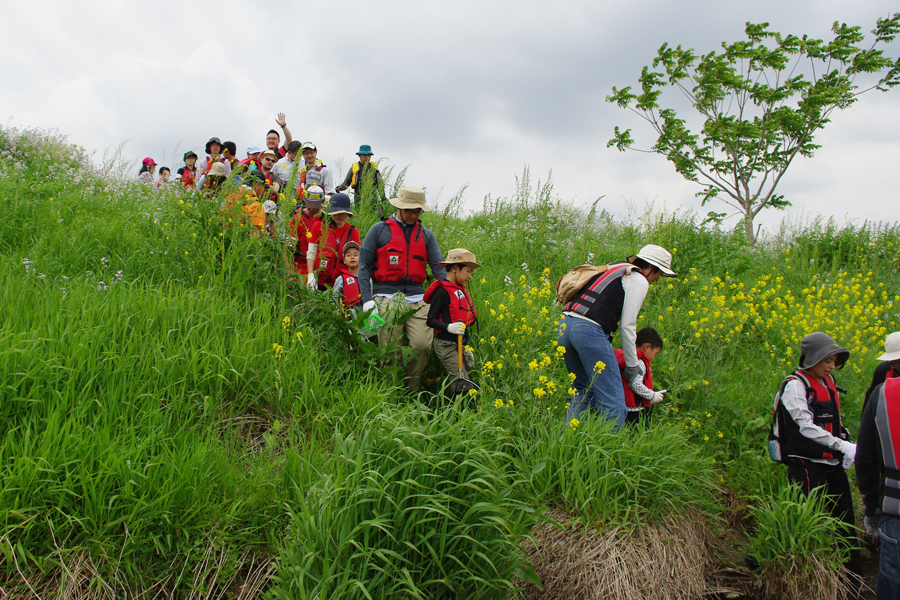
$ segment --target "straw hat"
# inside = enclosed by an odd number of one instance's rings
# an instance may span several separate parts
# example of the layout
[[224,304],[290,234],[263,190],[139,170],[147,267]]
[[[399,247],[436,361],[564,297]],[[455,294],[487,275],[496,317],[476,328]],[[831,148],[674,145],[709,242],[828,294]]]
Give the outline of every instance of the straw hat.
[[882,361],[889,361],[900,360],[900,332],[893,332],[886,337],[885,344],[885,353],[878,357],[877,360]]
[[649,264],[660,269],[664,276],[669,277],[676,277],[676,274],[670,269],[672,257],[670,253],[659,245],[646,245],[636,254],[625,259],[632,264],[636,258],[640,258]]
[[440,262],[438,266],[446,267],[453,264],[462,264],[470,267],[474,269],[483,266],[476,262],[476,256],[471,252],[464,248],[456,248],[448,251],[446,259]]
[[424,212],[430,212],[431,208],[425,201],[425,193],[423,189],[417,186],[411,185],[403,185],[400,189],[397,197],[390,200],[390,204],[400,209],[420,209]]
[[833,355],[836,355],[836,366],[841,368],[848,359],[851,353],[846,349],[838,346],[831,337],[822,332],[813,332],[802,339],[800,345],[801,354],[799,364],[800,368],[809,368],[814,366],[823,360]]

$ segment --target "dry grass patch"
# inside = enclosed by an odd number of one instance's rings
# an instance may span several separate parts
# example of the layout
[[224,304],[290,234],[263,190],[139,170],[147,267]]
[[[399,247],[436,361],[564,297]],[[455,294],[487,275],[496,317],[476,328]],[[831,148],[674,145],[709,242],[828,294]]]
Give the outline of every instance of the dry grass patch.
[[523,595],[527,600],[550,600],[611,599],[624,600],[652,598],[660,600],[695,600],[701,596],[706,586],[705,575],[710,559],[708,548],[710,533],[705,518],[693,515],[667,519],[658,525],[644,525],[638,529],[619,527],[603,531],[574,522],[571,516],[558,511],[549,511],[549,515],[562,525],[542,523],[533,529],[533,542],[526,542],[526,550],[543,584],[543,591],[528,585]]

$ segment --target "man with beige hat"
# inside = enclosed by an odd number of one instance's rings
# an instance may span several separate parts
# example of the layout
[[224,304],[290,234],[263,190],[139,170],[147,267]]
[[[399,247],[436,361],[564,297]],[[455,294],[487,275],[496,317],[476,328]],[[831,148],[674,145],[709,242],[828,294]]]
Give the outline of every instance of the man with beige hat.
[[[424,189],[411,185],[404,185],[390,203],[398,209],[395,214],[371,227],[361,245],[360,256],[359,281],[364,311],[373,310],[373,314],[386,313],[392,304],[403,312],[414,309],[415,313],[401,325],[388,323],[378,334],[379,343],[384,345],[405,335],[414,355],[404,366],[407,387],[413,392],[418,390],[422,373],[427,364],[433,339],[433,331],[426,323],[429,308],[423,299],[425,291],[423,284],[427,277],[426,266],[430,266],[433,277],[440,280],[446,279],[446,271],[441,264],[443,257],[433,233],[422,225],[418,218],[422,212],[428,212],[432,209],[426,202]],[[398,307],[395,302],[402,295],[404,304]]]

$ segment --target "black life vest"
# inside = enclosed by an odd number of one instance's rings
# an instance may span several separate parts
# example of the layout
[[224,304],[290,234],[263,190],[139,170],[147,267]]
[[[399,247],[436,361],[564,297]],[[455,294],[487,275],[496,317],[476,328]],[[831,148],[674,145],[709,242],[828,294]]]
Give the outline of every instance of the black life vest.
[[841,459],[844,455],[801,435],[799,427],[791,417],[781,401],[781,397],[787,384],[792,380],[799,380],[806,390],[806,397],[809,409],[813,416],[813,423],[837,437],[842,437],[842,428],[840,414],[840,395],[832,376],[828,375],[823,383],[813,376],[799,369],[786,377],[782,384],[773,407],[773,417],[776,421],[782,443],[782,451],[785,461],[789,455],[812,459]]
[[625,293],[621,283],[621,278],[634,271],[639,271],[633,264],[626,262],[611,263],[608,270],[591,278],[588,282],[564,307],[563,311],[570,311],[590,319],[599,324],[610,337],[618,328],[623,308]]
[[900,516],[900,378],[890,377],[876,391],[876,426],[879,433],[883,463],[880,494],[881,498],[881,509],[884,513],[895,516]]

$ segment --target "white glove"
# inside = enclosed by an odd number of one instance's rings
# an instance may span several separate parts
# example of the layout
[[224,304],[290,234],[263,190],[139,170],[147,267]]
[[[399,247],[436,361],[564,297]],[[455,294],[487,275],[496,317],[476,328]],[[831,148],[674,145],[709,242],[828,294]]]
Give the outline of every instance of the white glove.
[[656,404],[664,400],[664,393],[662,392],[654,392],[654,394],[651,400],[650,399],[651,404]]
[[317,276],[313,273],[309,273],[307,277],[307,288],[311,291],[315,291],[317,288]]
[[880,531],[878,525],[878,520],[874,517],[866,516],[864,519],[864,526],[867,534],[872,535],[877,541],[880,537]]
[[450,334],[459,336],[464,334],[465,330],[465,324],[462,322],[455,322],[448,325],[447,330]]
[[843,467],[846,471],[854,464],[857,445],[849,442],[844,442],[840,450],[844,454],[843,461]]
[[372,309],[372,314],[378,314],[378,308],[374,300],[370,300],[363,304],[363,312],[367,312]]

